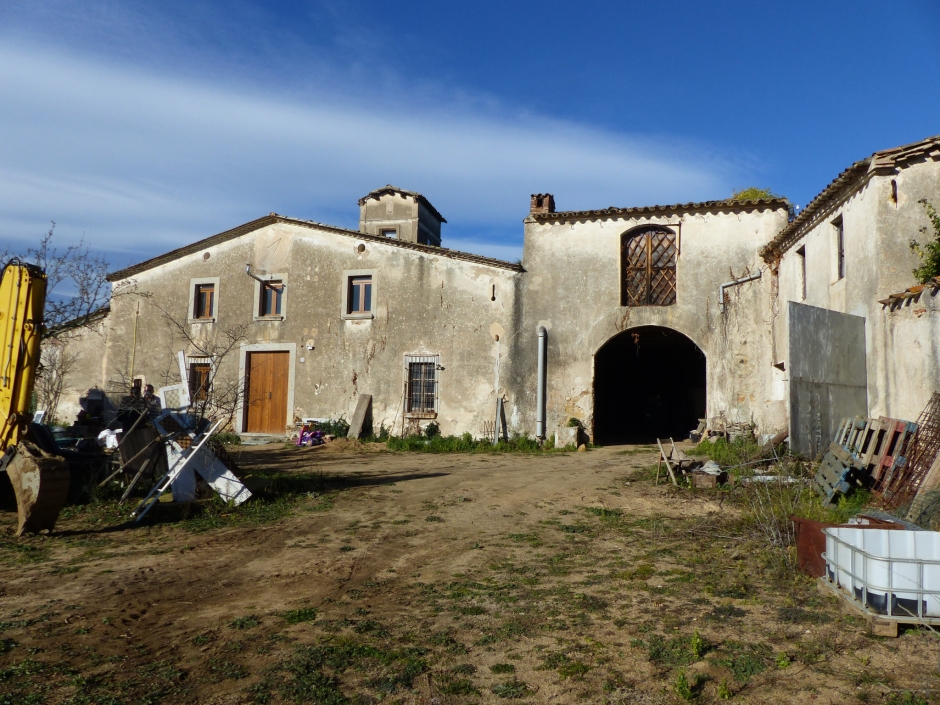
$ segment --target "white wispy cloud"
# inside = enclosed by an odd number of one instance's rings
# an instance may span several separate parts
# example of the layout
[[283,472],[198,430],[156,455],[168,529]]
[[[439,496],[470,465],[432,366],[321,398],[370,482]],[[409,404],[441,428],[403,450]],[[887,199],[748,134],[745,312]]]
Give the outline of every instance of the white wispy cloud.
[[398,99],[365,87],[299,87],[294,95],[282,85],[270,90],[248,81],[241,84],[114,61],[82,52],[57,51],[37,42],[6,40],[0,46],[0,239],[9,242],[35,238],[55,219],[66,237],[82,235],[96,248],[111,251],[122,261],[148,257],[273,211],[354,228],[358,217],[357,198],[387,182],[424,193],[448,219],[444,245],[507,258],[520,251],[522,227],[530,192],[550,191],[563,209],[685,201],[724,196],[736,169],[722,158],[697,156],[683,145],[620,135],[544,116],[483,109],[467,100],[417,100],[405,93]]

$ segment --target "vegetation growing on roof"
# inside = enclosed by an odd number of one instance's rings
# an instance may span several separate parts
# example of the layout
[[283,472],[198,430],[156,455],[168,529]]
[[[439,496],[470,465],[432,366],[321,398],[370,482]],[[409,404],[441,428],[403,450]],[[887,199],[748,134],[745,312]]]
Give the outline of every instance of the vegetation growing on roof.
[[795,218],[796,212],[793,206],[784,195],[775,193],[769,188],[762,188],[754,186],[750,186],[739,190],[734,191],[728,201],[749,201],[779,199],[788,202],[788,220],[791,221]]
[[743,201],[754,200],[785,199],[785,197],[774,193],[771,189],[751,186],[733,192],[729,200]]
[[932,237],[923,245],[913,238],[909,244],[911,251],[918,257],[920,265],[912,271],[919,284],[925,284],[935,277],[940,275],[940,215],[932,204],[925,199],[918,201],[924,206],[931,224],[930,228],[924,227],[919,230],[922,233]]

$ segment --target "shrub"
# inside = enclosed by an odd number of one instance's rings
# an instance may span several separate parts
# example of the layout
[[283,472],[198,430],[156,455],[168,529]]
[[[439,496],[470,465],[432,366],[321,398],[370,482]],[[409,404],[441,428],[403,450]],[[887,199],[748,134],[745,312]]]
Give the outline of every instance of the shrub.
[[435,420],[429,423],[425,429],[424,434],[427,439],[432,439],[436,437],[441,435],[440,428],[439,424]]
[[926,244],[922,245],[913,239],[909,243],[910,250],[918,257],[920,265],[912,271],[919,284],[927,284],[933,277],[940,276],[940,216],[934,206],[925,199],[921,199],[919,203],[923,205],[930,221],[933,233],[925,226],[920,232],[931,236]]
[[330,419],[321,422],[317,422],[317,427],[326,435],[332,435],[338,438],[342,438],[347,436],[350,426],[349,422],[345,420],[344,416],[341,416],[337,419]]

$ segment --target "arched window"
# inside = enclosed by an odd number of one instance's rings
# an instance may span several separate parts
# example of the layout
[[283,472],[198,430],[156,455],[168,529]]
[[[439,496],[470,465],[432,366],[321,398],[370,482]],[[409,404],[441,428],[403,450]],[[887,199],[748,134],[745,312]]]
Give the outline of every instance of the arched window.
[[673,231],[663,227],[653,227],[645,229],[629,231],[622,236],[621,256],[622,274],[621,306],[673,305],[676,301],[676,282],[677,236]]

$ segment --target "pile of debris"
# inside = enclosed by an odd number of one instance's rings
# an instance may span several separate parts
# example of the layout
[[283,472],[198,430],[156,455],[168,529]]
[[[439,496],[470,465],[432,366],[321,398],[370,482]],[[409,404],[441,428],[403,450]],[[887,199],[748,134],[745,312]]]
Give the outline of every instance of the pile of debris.
[[113,468],[98,484],[100,488],[120,477],[126,483],[120,502],[126,502],[140,482],[152,483],[151,489],[130,515],[139,522],[167,490],[171,491],[174,502],[194,502],[199,494],[216,492],[224,501],[239,505],[252,495],[237,477],[238,467],[222,445],[214,436],[224,421],[212,422],[194,410],[182,351],[179,356],[181,384],[164,387],[155,392],[149,384],[146,390],[134,388],[113,413],[114,418],[98,435],[98,444],[112,452]]
[[678,486],[678,478],[683,477],[691,487],[715,489],[719,484],[725,484],[729,478],[728,473],[712,460],[702,462],[694,460],[676,446],[672,438],[656,440],[661,454],[657,466],[656,484],[658,485],[664,465],[668,476],[674,486]]
[[712,442],[723,440],[732,443],[741,439],[748,441],[756,439],[756,424],[745,422],[730,422],[722,416],[711,419],[700,419],[697,428],[691,432],[690,439],[694,442],[705,440]]
[[908,518],[916,522],[933,501],[932,496],[940,493],[940,393],[935,393],[916,422],[912,422],[884,417],[844,419],[820,465],[814,481],[817,490],[826,503],[834,503],[840,495],[848,495],[856,488],[867,488],[878,497],[886,509],[909,508]]

